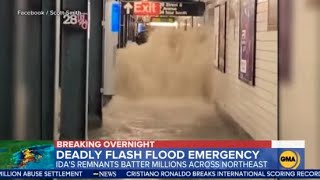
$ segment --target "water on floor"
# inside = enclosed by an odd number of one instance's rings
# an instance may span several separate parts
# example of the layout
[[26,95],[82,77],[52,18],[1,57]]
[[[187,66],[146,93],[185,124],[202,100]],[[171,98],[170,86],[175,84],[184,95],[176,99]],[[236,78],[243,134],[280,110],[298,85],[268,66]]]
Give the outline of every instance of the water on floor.
[[215,108],[212,104],[202,101],[204,100],[189,98],[179,99],[169,98],[171,99],[158,98],[138,100],[133,100],[123,97],[116,96],[104,110],[104,121],[103,127],[99,130],[95,130],[89,133],[93,139],[120,139],[124,140],[129,139],[143,139],[166,140],[185,139],[183,140],[194,139],[246,139],[247,137],[236,129],[232,129],[216,112]]
[[210,37],[207,30],[203,29],[196,30],[187,32],[178,30],[163,30],[159,31],[155,30],[151,35],[149,42],[142,46],[130,45],[126,49],[118,50],[117,65],[117,77],[116,94],[107,106],[103,109],[103,127],[89,132],[90,139],[111,139],[116,140],[143,139],[163,140],[220,139],[249,139],[244,133],[240,133],[235,129],[231,128],[219,115],[214,104],[214,84],[213,79],[215,65],[210,57],[212,51]]

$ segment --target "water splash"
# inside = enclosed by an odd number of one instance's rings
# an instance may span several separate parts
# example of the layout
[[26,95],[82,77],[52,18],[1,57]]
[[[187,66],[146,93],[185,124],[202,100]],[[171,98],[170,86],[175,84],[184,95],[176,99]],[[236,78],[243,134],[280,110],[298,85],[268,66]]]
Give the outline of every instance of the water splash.
[[130,45],[125,49],[119,50],[117,64],[117,93],[108,105],[103,111],[103,127],[99,130],[91,131],[89,134],[92,139],[152,139],[156,140],[165,139],[169,139],[173,140],[180,139],[188,140],[193,139],[238,139],[243,137],[231,129],[218,115],[213,103],[213,77],[214,65],[211,53],[213,49],[210,43],[211,37],[206,29],[197,29],[189,32],[177,30],[157,30],[152,33],[148,43],[141,46],[134,45]]
[[210,35],[206,29],[198,29],[189,31],[167,29],[163,29],[152,32],[148,43],[140,46],[130,44],[127,48],[119,50],[117,56],[117,73],[116,95],[132,98],[165,97],[196,97],[206,99],[210,99],[213,91],[212,86],[212,82],[214,66],[210,51],[212,51],[210,43]]

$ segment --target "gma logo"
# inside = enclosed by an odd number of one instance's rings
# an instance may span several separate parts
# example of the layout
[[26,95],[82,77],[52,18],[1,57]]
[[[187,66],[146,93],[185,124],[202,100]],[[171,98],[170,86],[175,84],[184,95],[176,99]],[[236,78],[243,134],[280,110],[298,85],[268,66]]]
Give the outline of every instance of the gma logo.
[[282,152],[279,158],[280,164],[283,168],[290,169],[297,169],[299,167],[301,160],[300,154],[298,152],[290,151],[286,151]]

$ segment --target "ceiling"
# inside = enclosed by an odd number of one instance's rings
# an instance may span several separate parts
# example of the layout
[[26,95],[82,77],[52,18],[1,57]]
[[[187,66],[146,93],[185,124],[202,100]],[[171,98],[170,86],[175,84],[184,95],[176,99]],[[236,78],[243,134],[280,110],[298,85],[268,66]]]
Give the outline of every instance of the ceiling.
[[160,1],[167,2],[196,2],[201,0],[162,0]]

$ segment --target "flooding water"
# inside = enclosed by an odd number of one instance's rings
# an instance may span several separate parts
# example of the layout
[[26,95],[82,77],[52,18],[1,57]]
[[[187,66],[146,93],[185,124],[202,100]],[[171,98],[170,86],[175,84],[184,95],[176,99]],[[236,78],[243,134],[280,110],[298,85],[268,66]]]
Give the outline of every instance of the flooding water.
[[192,31],[188,31],[168,29],[160,29],[152,32],[148,43],[141,46],[131,44],[126,48],[118,51],[116,69],[117,75],[116,94],[108,105],[104,110],[103,126],[101,129],[90,132],[91,137],[97,139],[212,139],[239,139],[244,138],[232,129],[223,121],[217,113],[214,103],[214,81],[213,83],[214,69],[213,60],[210,58],[212,49],[209,32],[205,29],[197,29]]
[[127,48],[119,51],[117,63],[117,95],[133,98],[166,97],[199,97],[205,99],[209,97],[212,92],[210,88],[213,69],[213,65],[209,57],[209,43],[205,30],[196,32],[192,31],[188,32],[175,30],[156,30],[151,35],[150,41],[142,46],[131,45]]
[[198,29],[196,30],[187,32],[178,30],[157,30],[152,33],[148,43],[141,46],[133,45],[129,45],[126,49],[118,50],[117,65],[117,77],[116,94],[107,106],[103,109],[103,127],[97,130],[93,130],[89,134],[92,139],[114,139],[123,140],[136,139],[171,140],[182,139],[186,140],[191,139],[247,139],[247,136],[230,127],[219,115],[214,104],[214,84],[213,80],[214,72],[214,68],[213,61],[210,57],[212,49],[210,42],[210,37],[205,29]]

